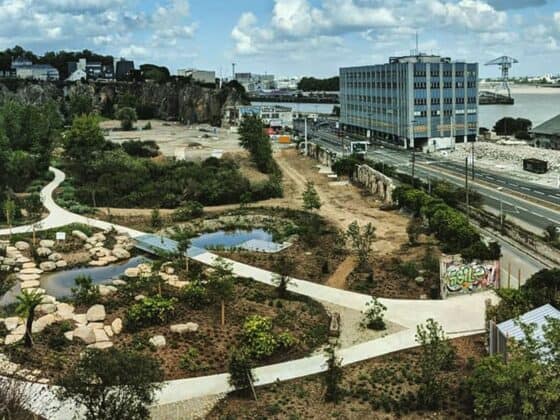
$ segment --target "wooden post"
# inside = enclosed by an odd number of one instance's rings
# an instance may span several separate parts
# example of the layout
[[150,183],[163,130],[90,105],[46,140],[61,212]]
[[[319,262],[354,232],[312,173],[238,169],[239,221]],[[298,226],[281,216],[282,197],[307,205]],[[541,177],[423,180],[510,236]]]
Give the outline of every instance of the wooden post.
[[520,289],[521,273],[521,268],[519,268],[518,271],[518,290]]
[[255,401],[257,401],[257,396],[253,383],[251,376],[249,372],[247,372],[247,375],[248,379],[251,389],[253,396]]

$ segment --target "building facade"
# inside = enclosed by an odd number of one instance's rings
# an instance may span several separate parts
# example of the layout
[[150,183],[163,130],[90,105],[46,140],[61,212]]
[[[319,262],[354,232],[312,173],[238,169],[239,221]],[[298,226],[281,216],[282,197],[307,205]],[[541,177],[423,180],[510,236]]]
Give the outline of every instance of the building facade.
[[224,114],[224,120],[227,125],[238,125],[245,116],[250,115],[258,116],[263,122],[265,126],[275,129],[293,128],[293,113],[292,108],[278,105],[249,105],[247,106],[231,106],[226,108]]
[[192,69],[177,69],[177,75],[183,77],[191,77],[193,81],[206,84],[216,84],[216,75],[215,71],[204,70]]
[[437,56],[420,54],[418,55],[390,58],[389,63],[378,65],[340,68],[340,122],[343,128],[370,138],[388,141],[407,148],[414,148],[459,142],[475,141],[478,130],[478,63],[454,62],[449,58]]
[[235,80],[239,82],[243,86],[247,92],[255,92],[265,90],[270,90],[275,89],[276,85],[274,75],[269,74],[261,75],[263,74],[241,73],[235,73]]
[[534,146],[542,148],[548,148],[553,149],[560,150],[560,115],[558,115],[541,124],[531,130],[533,135],[533,142]]

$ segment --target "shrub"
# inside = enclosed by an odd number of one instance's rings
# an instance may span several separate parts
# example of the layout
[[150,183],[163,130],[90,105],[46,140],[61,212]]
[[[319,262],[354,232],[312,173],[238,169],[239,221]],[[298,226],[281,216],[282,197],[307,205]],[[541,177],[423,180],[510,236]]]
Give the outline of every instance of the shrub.
[[270,318],[257,315],[253,315],[247,318],[243,326],[243,334],[244,340],[250,355],[255,358],[258,359],[272,355],[278,346],[278,343],[272,331],[272,322]]
[[406,277],[410,279],[413,279],[419,275],[419,272],[417,268],[416,263],[412,261],[407,261],[409,262],[401,262],[397,267],[397,273]]
[[366,328],[376,330],[384,330],[386,327],[383,317],[385,312],[387,308],[376,299],[378,298],[374,298],[366,304],[366,309],[363,313],[364,317],[360,324],[362,328]]
[[182,290],[182,299],[186,304],[189,308],[196,309],[200,309],[206,306],[211,303],[211,300],[208,291],[202,283],[198,281],[194,281],[186,285]]
[[152,128],[151,122],[148,121],[143,127],[142,129],[145,130],[151,130]]
[[159,147],[156,142],[152,140],[149,141],[131,140],[122,143],[122,146],[125,152],[131,156],[139,157],[144,158],[149,158],[154,157],[159,155]]
[[176,298],[168,299],[158,295],[154,297],[147,297],[138,303],[131,306],[127,311],[125,317],[125,323],[128,330],[135,331],[141,328],[152,325],[163,324],[169,321],[175,309]]
[[61,351],[65,349],[70,343],[64,335],[64,333],[73,330],[72,326],[69,321],[64,321],[64,322],[47,326],[43,331],[42,335],[47,337],[47,344],[49,348],[55,351]]
[[89,276],[79,275],[74,280],[76,287],[72,287],[71,290],[73,298],[76,304],[90,305],[95,303],[99,301],[101,297],[99,289],[99,286],[93,284],[93,279]]
[[234,348],[231,355],[228,368],[230,375],[229,382],[232,387],[237,390],[247,390],[255,379],[253,374],[251,357],[245,349],[236,349]]
[[203,215],[203,205],[196,201],[188,201],[179,208],[175,210],[172,216],[172,219],[177,222],[189,221],[194,218],[199,217]]
[[194,347],[190,347],[187,351],[180,359],[179,365],[181,369],[191,372],[195,372],[196,371],[206,368],[195,360],[199,357],[199,351]]

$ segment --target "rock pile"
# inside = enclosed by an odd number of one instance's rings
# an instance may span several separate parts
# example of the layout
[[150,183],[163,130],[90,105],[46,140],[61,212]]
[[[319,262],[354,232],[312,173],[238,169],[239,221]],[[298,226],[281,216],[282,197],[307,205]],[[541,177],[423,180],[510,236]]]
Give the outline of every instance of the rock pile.
[[90,237],[86,236],[75,231],[73,235],[85,242],[84,246],[89,252],[92,259],[89,263],[90,266],[105,266],[117,261],[127,259],[131,257],[130,251],[134,246],[133,242],[128,235],[121,235],[115,236],[115,243],[111,250],[106,247],[108,233],[96,233]]

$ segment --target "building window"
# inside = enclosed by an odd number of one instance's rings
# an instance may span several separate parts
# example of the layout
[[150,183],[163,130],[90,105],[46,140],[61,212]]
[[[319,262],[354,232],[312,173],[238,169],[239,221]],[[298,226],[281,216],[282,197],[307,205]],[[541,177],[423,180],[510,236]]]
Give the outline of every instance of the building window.
[[439,89],[440,87],[440,83],[438,82],[431,82],[431,88],[434,89]]
[[456,82],[456,88],[464,88],[464,82]]

